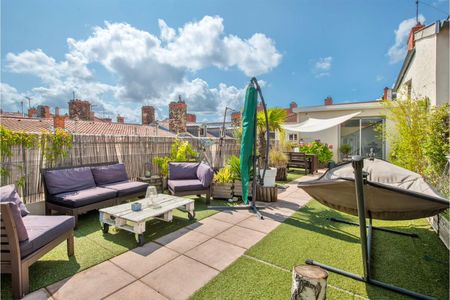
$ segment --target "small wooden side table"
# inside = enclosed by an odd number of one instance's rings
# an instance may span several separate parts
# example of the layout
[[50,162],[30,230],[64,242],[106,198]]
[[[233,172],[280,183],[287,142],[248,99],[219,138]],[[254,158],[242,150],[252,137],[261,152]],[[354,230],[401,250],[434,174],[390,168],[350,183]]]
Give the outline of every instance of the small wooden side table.
[[163,192],[163,186],[162,177],[158,175],[151,175],[153,176],[147,177],[143,176],[138,178],[139,181],[147,183],[156,187],[158,192],[161,193]]

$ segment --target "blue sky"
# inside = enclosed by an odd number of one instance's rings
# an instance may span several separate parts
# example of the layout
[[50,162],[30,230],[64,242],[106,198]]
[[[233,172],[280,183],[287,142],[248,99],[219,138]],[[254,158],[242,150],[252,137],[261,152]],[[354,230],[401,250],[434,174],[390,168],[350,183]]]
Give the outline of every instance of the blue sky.
[[[34,104],[43,104],[65,108],[75,89],[77,97],[92,101],[98,114],[113,117],[118,114],[124,115],[130,122],[139,121],[140,105],[155,104],[159,118],[167,117],[167,104],[180,94],[187,99],[190,112],[197,113],[199,119],[217,119],[227,105],[237,109],[241,106],[244,89],[251,75],[255,75],[264,82],[264,94],[270,106],[288,106],[289,102],[295,101],[301,106],[320,105],[325,97],[332,96],[336,102],[364,101],[379,98],[385,86],[392,86],[401,66],[406,36],[414,22],[415,0],[388,0],[366,1],[355,0],[329,1],[92,1],[41,1],[3,0],[1,4],[1,84],[2,109],[17,110],[17,104],[26,96],[31,97]],[[449,5],[447,0],[428,0],[420,6],[421,20],[428,24],[446,17]]]

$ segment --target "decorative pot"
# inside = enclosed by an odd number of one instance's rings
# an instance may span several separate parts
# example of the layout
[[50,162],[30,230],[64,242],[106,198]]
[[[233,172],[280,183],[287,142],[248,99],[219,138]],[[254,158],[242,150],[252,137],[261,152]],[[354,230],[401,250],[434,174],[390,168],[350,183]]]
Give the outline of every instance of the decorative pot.
[[287,168],[285,167],[279,167],[278,169],[277,167],[276,181],[287,181]]
[[[270,168],[265,170],[264,185],[266,187],[271,187],[275,186],[275,181],[277,173],[277,168],[272,168],[272,167]],[[260,175],[262,178],[264,170],[259,170],[260,171]]]

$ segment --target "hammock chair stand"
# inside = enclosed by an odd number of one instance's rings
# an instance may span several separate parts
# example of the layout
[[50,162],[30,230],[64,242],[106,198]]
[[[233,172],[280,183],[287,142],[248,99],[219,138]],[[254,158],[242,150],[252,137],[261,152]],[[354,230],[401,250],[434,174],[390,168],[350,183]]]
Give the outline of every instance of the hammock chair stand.
[[340,220],[338,219],[331,220],[334,221],[345,223],[352,225],[358,225],[360,229],[360,240],[362,255],[362,259],[364,276],[348,272],[344,270],[340,269],[308,259],[305,262],[306,264],[318,266],[328,271],[348,277],[352,279],[371,284],[378,287],[402,294],[417,299],[434,299],[434,298],[402,288],[379,281],[372,278],[371,273],[371,261],[372,233],[373,229],[376,229],[393,233],[410,236],[408,234],[381,228],[376,228],[372,226],[372,218],[369,211],[369,224],[366,223],[366,214],[364,194],[364,184],[366,175],[363,171],[363,158],[360,156],[352,156],[352,165],[354,170],[356,195],[357,201],[357,206],[359,223],[358,224]]
[[255,110],[254,123],[254,130],[253,134],[255,142],[253,146],[253,153],[252,158],[254,179],[252,185],[252,197],[250,201],[249,205],[241,206],[208,206],[209,209],[220,210],[250,210],[257,215],[259,219],[263,220],[264,218],[260,211],[265,207],[256,206],[257,183],[263,185],[266,169],[268,165],[268,156],[270,144],[270,135],[267,109],[265,101],[260,87],[255,77],[253,77],[249,83],[254,86],[260,98],[262,104],[265,117],[266,133],[266,144],[265,155],[264,168],[262,176],[256,174],[258,157],[257,154],[257,145],[256,141],[257,135],[257,110]]

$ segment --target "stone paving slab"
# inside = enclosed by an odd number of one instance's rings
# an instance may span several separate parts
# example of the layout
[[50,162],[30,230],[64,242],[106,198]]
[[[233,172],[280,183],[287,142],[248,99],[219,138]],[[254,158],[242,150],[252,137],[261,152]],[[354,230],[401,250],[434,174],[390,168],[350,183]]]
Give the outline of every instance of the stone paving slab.
[[49,300],[53,299],[46,289],[45,288],[41,288],[41,289],[35,291],[25,296],[22,300]]
[[228,210],[216,214],[210,217],[212,218],[221,221],[233,224],[236,224],[251,216],[252,214],[251,212],[244,210]]
[[202,233],[198,232],[194,230],[190,230],[186,228],[183,228],[162,237],[154,241],[179,253],[184,253],[188,251],[206,241],[211,238],[211,237]]
[[130,251],[124,253],[109,260],[110,261],[135,277],[139,278],[149,273],[164,264],[173,259],[180,254],[168,248],[164,247],[152,242],[150,242],[141,247],[138,247]]
[[261,232],[253,230],[238,226],[234,226],[229,229],[223,232],[216,236],[216,239],[227,242],[232,244],[243,248],[248,249],[254,245],[263,238],[265,234]]
[[217,270],[223,271],[229,265],[240,257],[247,250],[245,249],[217,239],[213,238],[191,250],[184,254],[196,260]]
[[265,220],[260,220],[257,216],[253,216],[237,224],[240,226],[267,234],[268,233],[275,229],[280,223],[279,221],[276,221],[266,216]]
[[166,300],[168,299],[147,285],[140,281],[136,281],[106,298],[106,300],[136,300],[143,299],[162,300]]
[[91,299],[100,299],[111,294],[116,291],[126,286],[135,280],[135,278],[109,261],[107,261],[80,272],[69,278],[48,286],[47,289],[55,300],[73,300],[78,299],[82,300]]
[[181,255],[167,264],[152,272],[141,279],[143,282],[169,299],[186,299],[210,280],[216,276],[219,272],[216,270],[188,257]]
[[191,229],[196,231],[207,235],[213,237],[229,228],[233,226],[233,224],[217,220],[213,218],[209,217],[193,224],[187,226],[188,229]]

